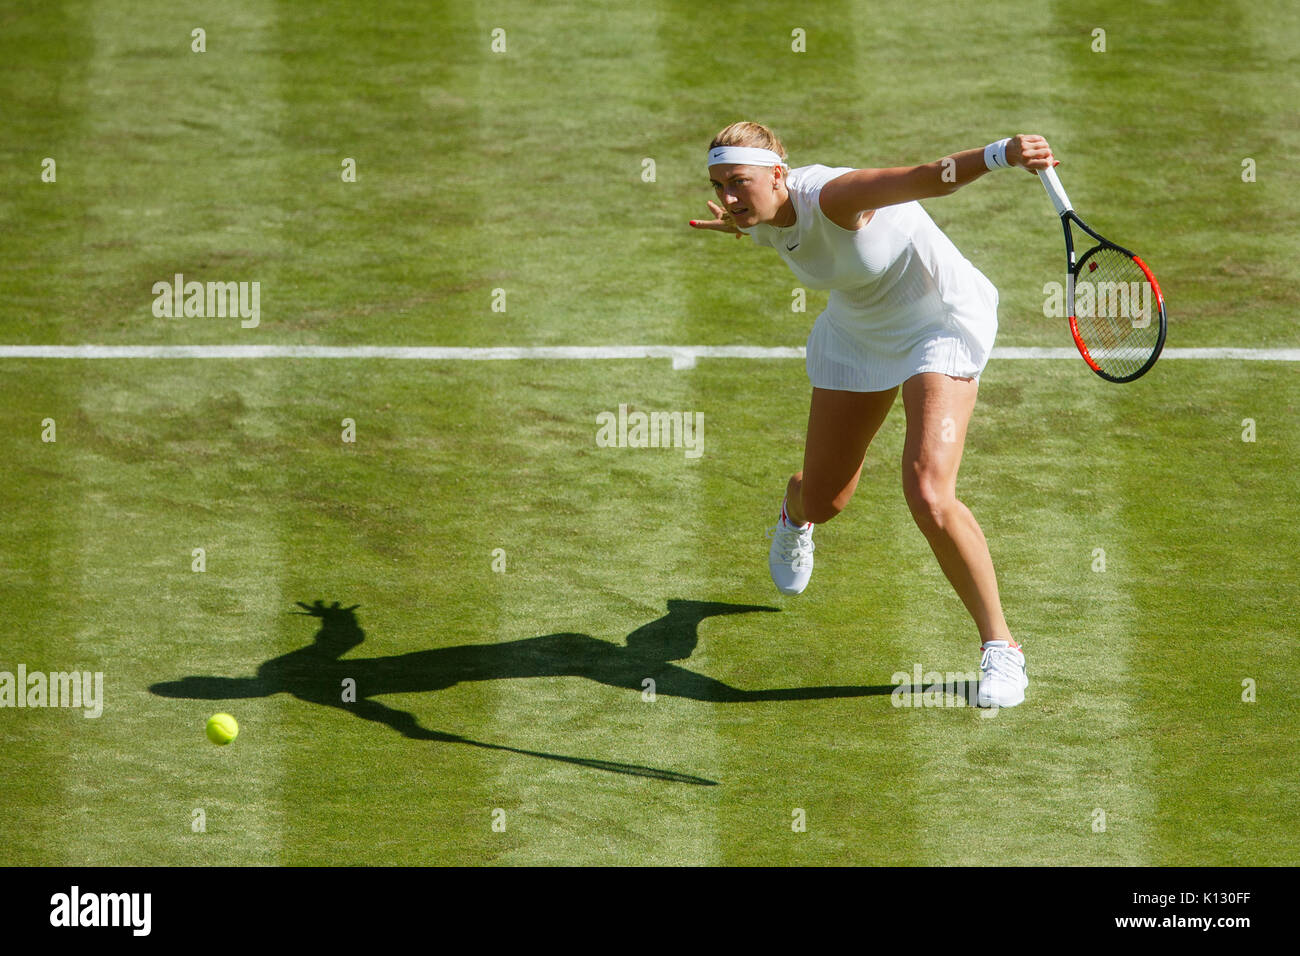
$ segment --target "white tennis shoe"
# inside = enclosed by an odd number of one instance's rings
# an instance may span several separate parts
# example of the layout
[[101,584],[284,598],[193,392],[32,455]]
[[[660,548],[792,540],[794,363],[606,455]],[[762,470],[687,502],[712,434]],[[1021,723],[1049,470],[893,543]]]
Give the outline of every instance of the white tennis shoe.
[[773,540],[769,552],[769,567],[773,582],[782,593],[789,595],[798,595],[806,588],[812,572],[814,544],[812,540],[813,524],[808,522],[800,529],[787,522],[783,505],[782,514],[775,526],[768,529],[767,536]]
[[1024,654],[1020,648],[1011,648],[1006,640],[986,641],[982,646],[981,673],[977,702],[979,707],[1013,707],[1023,702],[1028,681]]

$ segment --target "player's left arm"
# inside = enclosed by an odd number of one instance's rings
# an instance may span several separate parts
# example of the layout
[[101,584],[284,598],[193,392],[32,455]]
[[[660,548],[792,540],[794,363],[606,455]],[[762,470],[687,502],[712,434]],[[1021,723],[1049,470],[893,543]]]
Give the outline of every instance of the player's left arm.
[[[885,206],[948,195],[988,172],[982,147],[962,151],[931,163],[908,167],[852,170],[826,183],[820,194],[820,209],[836,224],[851,228],[862,213]],[[1007,162],[1033,173],[1056,164],[1046,138],[1031,134],[1022,134],[1011,138],[1007,146]]]

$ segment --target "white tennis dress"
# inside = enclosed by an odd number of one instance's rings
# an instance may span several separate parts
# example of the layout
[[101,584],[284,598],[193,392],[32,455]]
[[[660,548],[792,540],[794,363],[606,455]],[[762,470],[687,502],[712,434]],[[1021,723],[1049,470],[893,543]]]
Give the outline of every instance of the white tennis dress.
[[789,170],[787,183],[798,221],[791,227],[779,227],[764,223],[745,229],[757,244],[773,247],[804,286],[830,290],[827,308],[818,316],[807,342],[806,368],[813,386],[831,390],[878,391],[893,388],[921,371],[977,379],[987,363],[996,334],[998,293],[992,283],[960,253],[916,201],[878,208],[866,226],[853,232],[833,224],[820,209],[819,198],[823,185],[853,168],[812,165]]

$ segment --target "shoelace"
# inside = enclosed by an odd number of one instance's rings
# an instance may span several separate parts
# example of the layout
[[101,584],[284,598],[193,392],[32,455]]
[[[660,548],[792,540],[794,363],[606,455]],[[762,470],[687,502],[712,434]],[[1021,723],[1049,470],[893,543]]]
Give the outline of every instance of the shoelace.
[[987,675],[986,680],[1000,680],[1019,681],[1023,672],[1023,668],[1020,655],[1012,648],[986,648],[983,653],[980,666],[981,670]]
[[779,523],[767,530],[767,538],[776,538],[781,559],[796,570],[804,566],[811,557],[815,547],[810,530],[803,532],[789,528]]

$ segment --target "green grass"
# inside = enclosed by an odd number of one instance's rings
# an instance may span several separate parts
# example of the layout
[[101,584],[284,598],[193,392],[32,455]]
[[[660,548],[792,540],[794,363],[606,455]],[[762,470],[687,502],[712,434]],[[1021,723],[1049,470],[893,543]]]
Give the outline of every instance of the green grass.
[[[767,579],[764,536],[787,474],[800,464],[808,388],[800,362],[707,360],[687,371],[659,362],[103,361],[2,359],[5,522],[0,523],[0,670],[103,670],[107,709],[94,721],[68,710],[0,709],[0,855],[13,864],[841,863],[1294,864],[1300,861],[1295,747],[1300,532],[1294,528],[1300,382],[1288,364],[1167,360],[1134,386],[1107,386],[1077,362],[993,362],[984,375],[959,487],[989,537],[1010,624],[1030,655],[1029,700],[990,719],[969,708],[894,708],[887,692],[894,672],[975,670],[977,638],[900,496],[901,408],[884,425],[851,509],[818,531],[818,574],[804,596],[781,598]],[[744,116],[774,125],[798,164],[887,165],[928,160],[1017,131],[1043,132],[1063,157],[1061,175],[1080,213],[1153,264],[1170,303],[1170,346],[1296,346],[1296,15],[1288,5],[1072,4],[750,4],[729,20],[687,2],[628,4],[232,3],[202,17],[162,4],[53,3],[0,14],[0,344],[801,345],[825,295],[790,313],[791,274],[762,249],[685,229],[709,196],[701,153],[718,127]],[[926,207],[1001,292],[999,345],[1067,345],[1060,321],[1042,317],[1042,283],[1060,278],[1059,228],[1033,179],[1007,172]],[[191,676],[251,678],[264,663],[313,645],[322,622],[294,611],[317,600],[354,605],[361,646],[281,673],[279,693],[243,698],[162,697],[150,686]],[[595,415],[619,406],[705,413],[705,453],[597,448]],[[261,282],[263,321],[153,318],[151,285],[179,271],[189,279]],[[628,639],[672,600],[778,607],[705,619]],[[338,699],[351,660],[363,695],[419,721],[409,737]],[[242,734],[228,749],[207,744],[202,725],[218,709],[236,714]],[[639,646],[666,636],[690,653],[671,663]],[[206,28],[208,53],[189,52],[193,27]],[[789,52],[792,28],[807,30],[808,53]],[[57,159],[58,183],[39,182],[45,156]],[[358,182],[340,181],[342,158],[357,159]],[[1240,181],[1243,157],[1257,160],[1257,183]],[[1089,51],[1096,26],[1107,29],[1108,52]],[[506,29],[507,53],[489,52],[495,27]],[[657,679],[657,700],[642,700],[641,677]]]

